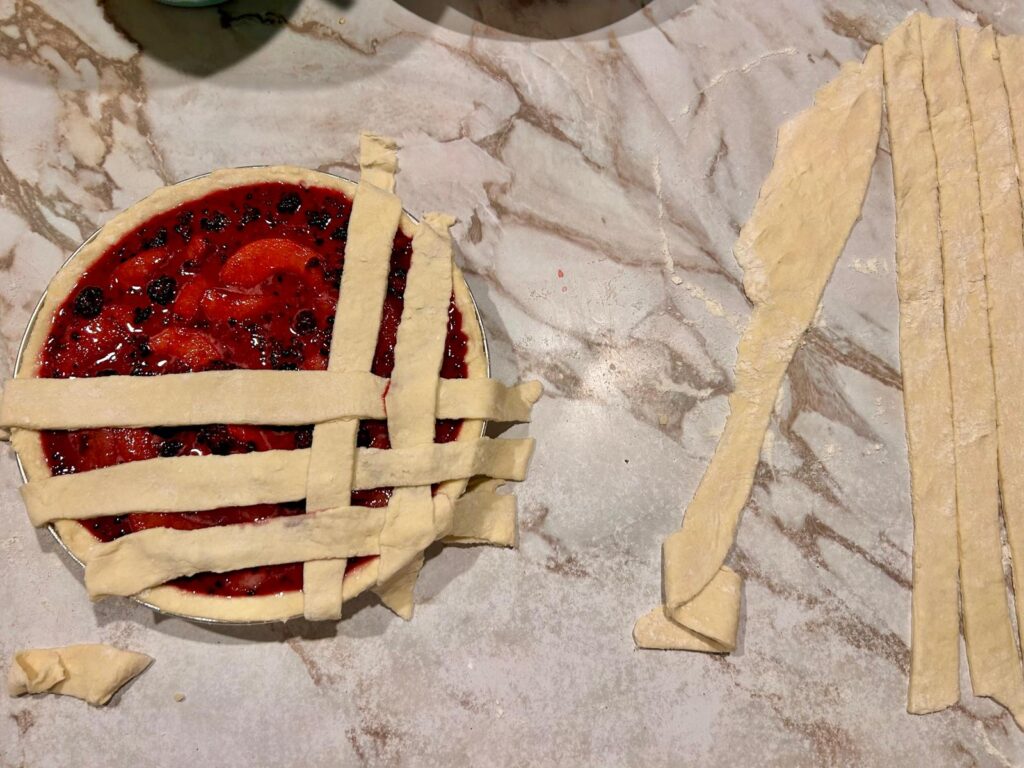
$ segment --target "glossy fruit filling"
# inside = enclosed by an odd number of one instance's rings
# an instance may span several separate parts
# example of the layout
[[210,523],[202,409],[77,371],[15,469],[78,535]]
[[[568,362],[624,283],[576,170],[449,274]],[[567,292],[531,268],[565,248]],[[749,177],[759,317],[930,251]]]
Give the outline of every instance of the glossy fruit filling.
[[[151,219],[110,248],[81,278],[57,313],[40,357],[40,377],[142,376],[226,369],[325,370],[344,260],[351,201],[338,191],[279,183],[266,183],[219,191]],[[313,428],[210,424],[196,427],[118,428],[42,432],[42,444],[52,473],[69,474],[141,459],[310,447]],[[304,502],[229,508],[193,513],[136,513],[81,522],[98,540],[107,541],[154,526],[187,529],[256,521],[304,513]],[[302,589],[302,564],[298,563],[181,578],[171,584],[192,592],[225,596],[255,596]],[[391,256],[389,280],[372,371],[380,377],[390,377],[412,251],[410,238],[398,232]],[[442,378],[466,377],[467,338],[453,297],[451,302]],[[358,446],[390,448],[385,421],[362,421],[359,428]],[[391,488],[354,491],[353,505],[374,507],[387,505]],[[436,440],[444,443],[457,438],[461,421],[437,421]],[[373,558],[350,560],[349,570]]]

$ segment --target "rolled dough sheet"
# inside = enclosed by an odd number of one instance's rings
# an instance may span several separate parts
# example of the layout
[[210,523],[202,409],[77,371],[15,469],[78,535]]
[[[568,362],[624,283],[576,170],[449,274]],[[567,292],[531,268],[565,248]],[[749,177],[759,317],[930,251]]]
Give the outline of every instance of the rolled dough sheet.
[[[664,614],[678,629],[642,616],[633,630],[638,647],[709,650],[709,644],[725,652],[734,649],[739,606],[739,578],[722,566],[733,542],[739,516],[750,494],[762,444],[781,382],[804,331],[813,319],[827,280],[860,212],[876,154],[881,118],[882,84],[882,49],[875,47],[862,63],[847,63],[837,77],[817,93],[814,106],[780,128],[774,166],[761,191],[758,202],[735,247],[735,256],[744,270],[744,287],[755,308],[739,344],[735,387],[730,399],[730,413],[722,438],[684,518],[682,528],[667,539],[663,549]],[[719,596],[700,600],[702,626],[726,630],[726,636],[708,638],[698,626],[691,626],[693,612],[686,609],[709,587]]]
[[953,407],[963,626],[973,689],[977,695],[989,696],[1006,706],[1019,720],[1024,714],[1024,683],[1007,604],[1001,554],[997,462],[995,387],[990,350],[985,277],[984,240],[974,139],[958,52],[956,28],[952,20],[920,17],[925,90],[939,182],[939,205],[944,283],[945,323]]
[[938,181],[922,80],[923,76],[919,17],[913,15],[890,35],[883,47],[888,126],[896,198],[897,268],[900,309],[900,353],[902,368],[904,404],[910,464],[914,531],[911,661],[908,712],[925,713],[943,709],[959,701],[959,603],[956,499],[952,404],[944,324],[943,284],[939,226]]

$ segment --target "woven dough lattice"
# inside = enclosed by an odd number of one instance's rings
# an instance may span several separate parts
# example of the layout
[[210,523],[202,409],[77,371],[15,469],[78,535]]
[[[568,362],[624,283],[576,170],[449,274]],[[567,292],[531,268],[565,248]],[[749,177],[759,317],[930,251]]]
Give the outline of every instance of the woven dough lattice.
[[[12,428],[12,443],[29,465],[40,463],[39,430],[137,426],[154,427],[210,424],[315,425],[310,448],[219,456],[211,455],[145,459],[68,475],[30,477],[22,491],[31,522],[37,526],[138,512],[190,512],[234,506],[306,501],[306,514],[192,530],[150,528],[106,542],[95,541],[81,554],[89,596],[137,596],[157,603],[174,588],[162,585],[184,575],[303,562],[302,613],[309,619],[340,618],[344,598],[370,587],[403,618],[412,615],[412,590],[427,547],[436,542],[515,544],[515,500],[495,491],[505,481],[523,479],[534,446],[530,439],[492,439],[464,433],[454,443],[434,443],[435,420],[527,421],[542,388],[536,381],[509,388],[490,378],[440,379],[450,301],[462,278],[452,263],[451,217],[427,213],[412,233],[412,254],[390,380],[370,373],[387,289],[390,252],[404,212],[395,191],[396,147],[390,140],[364,134],[360,152],[361,179],[354,197],[327,371],[230,370],[171,374],[148,377],[37,379],[30,364],[5,385],[0,403],[0,425]],[[391,449],[357,448],[359,419],[386,419]],[[352,490],[393,487],[387,507],[351,506]],[[321,175],[284,167],[259,170],[260,178],[318,183]],[[50,293],[66,296],[82,273],[71,261],[51,284]],[[255,170],[219,171],[204,180],[206,187],[228,188]],[[361,569],[359,589],[347,588],[346,560],[377,555]],[[176,200],[171,187],[143,202],[157,213]],[[117,218],[100,233],[96,249],[116,240]],[[264,613],[235,610],[229,619],[268,618]]]

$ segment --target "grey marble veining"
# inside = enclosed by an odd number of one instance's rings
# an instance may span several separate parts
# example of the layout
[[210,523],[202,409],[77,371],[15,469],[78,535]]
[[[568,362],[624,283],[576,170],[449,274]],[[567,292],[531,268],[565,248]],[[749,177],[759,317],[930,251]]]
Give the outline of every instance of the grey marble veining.
[[356,134],[364,127],[398,137],[402,144],[399,192],[410,211],[447,210],[458,216],[459,254],[481,308],[497,377],[540,377],[548,391],[527,431],[539,440],[530,478],[520,486],[521,549],[448,548],[429,561],[418,586],[416,617],[408,624],[365,599],[335,629],[304,624],[219,630],[159,616],[126,600],[88,603],[78,569],[24,516],[12,452],[0,449],[0,658],[20,647],[106,640],[151,654],[157,662],[106,710],[57,697],[0,701],[0,765],[328,765],[1012,765],[1024,761],[1024,737],[999,707],[965,693],[961,706],[924,718],[904,713],[909,655],[911,516],[898,356],[891,179],[888,155],[880,152],[864,213],[830,283],[821,312],[790,370],[730,563],[746,577],[740,647],[731,657],[633,651],[631,622],[659,598],[659,541],[675,526],[707,463],[724,420],[738,335],[750,312],[730,248],[770,166],[777,126],[808,105],[815,90],[916,8],[1013,33],[1024,32],[1023,4],[990,0],[778,0],[620,0],[568,15],[562,4],[404,0],[258,0],[172,15],[148,1],[0,0],[0,375],[9,375],[30,310],[60,263],[83,238],[122,208],[165,183],[223,166],[286,162],[355,175]]

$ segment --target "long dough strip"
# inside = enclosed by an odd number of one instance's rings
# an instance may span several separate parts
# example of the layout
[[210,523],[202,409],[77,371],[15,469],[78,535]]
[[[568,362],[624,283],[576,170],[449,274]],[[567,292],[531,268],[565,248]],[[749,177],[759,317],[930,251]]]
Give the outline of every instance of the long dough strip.
[[[817,93],[814,106],[781,128],[774,166],[762,189],[755,210],[736,243],[736,256],[744,270],[744,288],[756,307],[739,345],[735,387],[730,399],[730,414],[718,448],[685,515],[682,528],[667,539],[663,549],[663,587],[666,616],[681,627],[674,647],[708,650],[707,642],[691,642],[693,632],[686,631],[687,606],[713,583],[722,602],[701,600],[702,614],[709,626],[735,628],[739,601],[723,562],[731,547],[740,514],[750,494],[761,447],[779,387],[798,344],[813,317],[829,276],[861,209],[876,152],[881,120],[881,49],[870,50],[863,64],[846,64],[838,77]],[[667,647],[663,636],[654,637],[651,623],[641,618],[633,634],[640,647]],[[727,649],[734,646],[734,636],[717,638],[715,643]],[[708,612],[722,614],[707,621]]]
[[[311,449],[277,450],[225,456],[187,456],[136,461],[77,474],[53,476],[21,486],[31,522],[38,527],[58,519],[83,519],[141,511],[186,512],[222,507],[293,501],[304,499]],[[523,480],[535,442],[531,439],[481,439],[432,444],[403,449],[357,449],[353,489],[426,485],[481,475],[508,480]]]
[[998,511],[998,488],[995,395],[988,326],[982,222],[974,141],[959,57],[954,22],[920,16],[924,81],[937,167],[945,301],[945,322],[953,407],[963,626],[974,693],[991,697],[1017,714],[1024,714],[1024,680],[1011,626],[1003,578]]
[[[397,154],[394,142],[374,135],[363,134],[360,141],[361,182],[354,199],[327,370],[368,372],[373,362],[387,287],[391,251],[402,213],[401,201],[393,194]],[[314,429],[307,481],[307,512],[349,504],[359,421],[354,418],[318,424]],[[306,563],[303,570],[304,616],[310,620],[340,619],[343,598],[344,560]]]
[[900,354],[902,363],[903,393],[911,475],[914,527],[911,666],[907,711],[920,714],[943,709],[959,701],[959,608],[956,497],[951,395],[943,313],[943,283],[940,244],[937,172],[924,93],[919,19],[914,15],[893,32],[883,45],[888,124],[896,200],[898,294],[900,301]]
[[[1024,284],[1024,243],[1022,239],[1022,195],[1016,171],[1024,165],[1024,37],[998,38],[987,29],[976,52],[980,63],[972,61],[966,68],[969,74],[976,68],[987,68],[986,82],[993,83],[983,98],[972,86],[972,77],[967,80],[973,113],[976,99],[983,102],[975,126],[981,174],[982,205],[986,235],[987,286],[996,388],[999,471],[1004,520],[1013,563],[1012,572],[1018,633],[1024,648],[1024,419],[1024,314],[1020,310],[1019,288]],[[990,144],[999,154],[995,162],[987,157]]]
[[[315,514],[273,518],[264,522],[236,524],[192,530],[153,528],[95,545],[90,551],[85,573],[86,588],[93,598],[114,595],[128,596],[179,577],[202,572],[224,572],[250,567],[378,554],[379,534],[386,513],[385,508],[343,507],[319,511]],[[439,495],[437,503],[443,506],[451,505],[447,497]]]
[[[348,418],[385,419],[384,396],[387,380],[362,372],[233,370],[144,377],[122,376],[64,379],[12,379],[6,382],[0,400],[0,425],[26,429],[75,429],[109,427],[141,427],[227,424],[303,425]],[[541,391],[540,382],[532,381],[509,387],[494,379],[441,379],[436,416],[441,419],[478,419],[505,422],[527,422]]]
[[[435,406],[438,399],[439,377],[444,355],[451,291],[452,242],[449,230],[455,220],[442,214],[426,214],[412,239],[413,254],[407,278],[403,315],[397,331],[394,368],[387,397],[388,430],[393,450],[432,444],[435,436]],[[385,524],[381,532],[379,581],[385,586],[379,593],[385,603],[406,620],[412,616],[412,590],[423,561],[421,552],[451,527],[451,516],[436,520],[429,485],[395,488],[390,500]]]

